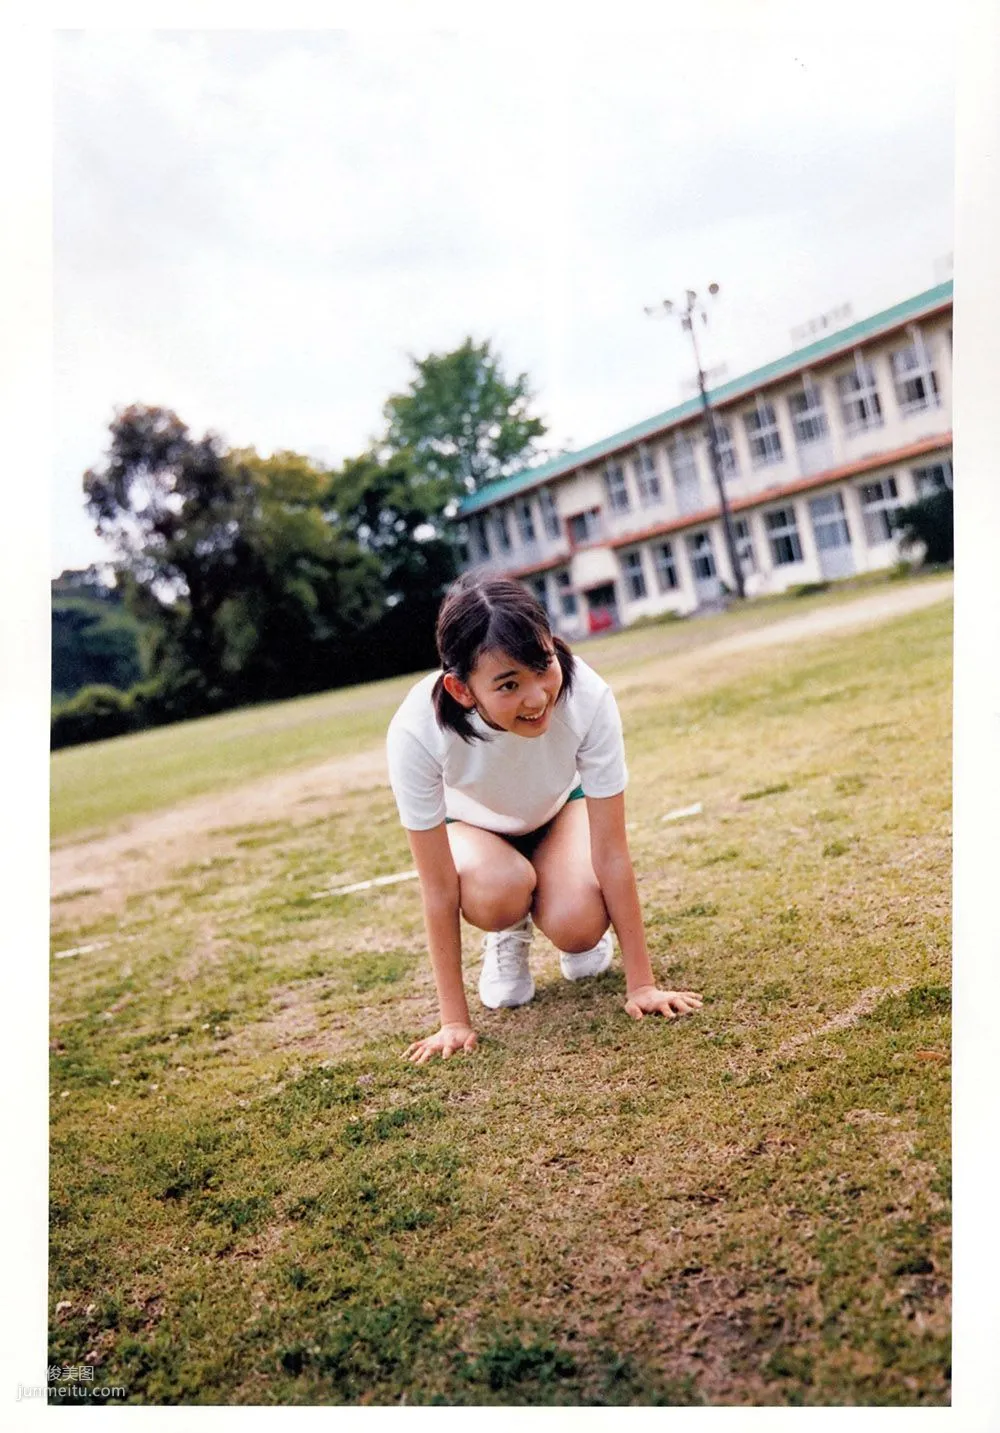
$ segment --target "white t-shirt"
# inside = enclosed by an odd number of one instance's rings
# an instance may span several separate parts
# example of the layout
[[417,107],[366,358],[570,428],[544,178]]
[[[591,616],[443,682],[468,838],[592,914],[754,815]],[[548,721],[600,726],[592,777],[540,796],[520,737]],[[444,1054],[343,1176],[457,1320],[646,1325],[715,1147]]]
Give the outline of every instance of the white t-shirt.
[[431,695],[438,673],[432,673],[413,686],[389,725],[387,740],[389,773],[402,824],[406,829],[425,830],[441,824],[446,816],[504,834],[521,834],[535,830],[555,815],[576,785],[582,785],[585,796],[603,798],[623,792],[627,779],[621,720],[611,688],[594,670],[576,656],[573,691],[556,702],[547,731],[535,739],[493,730],[473,711],[470,724],[484,739],[467,742],[437,721]]

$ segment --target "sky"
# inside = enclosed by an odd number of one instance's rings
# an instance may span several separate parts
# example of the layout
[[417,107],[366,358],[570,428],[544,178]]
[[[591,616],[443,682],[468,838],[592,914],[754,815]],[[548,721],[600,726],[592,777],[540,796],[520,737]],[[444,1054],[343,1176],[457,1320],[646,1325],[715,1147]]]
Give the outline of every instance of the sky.
[[510,375],[526,372],[552,448],[578,448],[681,401],[695,372],[686,337],[674,321],[646,318],[644,307],[717,282],[702,360],[732,377],[796,347],[792,328],[845,302],[859,319],[948,277],[952,238],[954,52],[946,22],[859,27],[834,9],[815,32],[731,32],[695,25],[657,34],[576,32],[455,32],[80,30],[60,33],[55,48],[54,220],[55,430],[52,517],[52,573],[108,557],[83,509],[81,474],[101,460],[115,408],[135,401],[172,407],[197,435],[212,428],[230,445],[302,451],[331,466],[363,450],[381,430],[383,402],[410,382],[413,357],[454,349],[467,335],[492,341]]

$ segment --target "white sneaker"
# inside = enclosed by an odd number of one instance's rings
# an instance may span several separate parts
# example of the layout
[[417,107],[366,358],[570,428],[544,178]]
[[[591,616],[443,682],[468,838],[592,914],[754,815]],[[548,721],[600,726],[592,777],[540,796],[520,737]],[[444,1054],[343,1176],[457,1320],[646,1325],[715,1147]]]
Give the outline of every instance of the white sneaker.
[[517,925],[498,932],[489,933],[484,940],[484,959],[479,981],[479,992],[482,1003],[490,1008],[519,1006],[532,1000],[536,988],[527,960],[532,937],[532,926],[530,915]]
[[560,953],[560,968],[564,978],[573,981],[599,974],[607,970],[612,961],[613,947],[612,933],[609,927],[595,947],[587,951],[576,953]]

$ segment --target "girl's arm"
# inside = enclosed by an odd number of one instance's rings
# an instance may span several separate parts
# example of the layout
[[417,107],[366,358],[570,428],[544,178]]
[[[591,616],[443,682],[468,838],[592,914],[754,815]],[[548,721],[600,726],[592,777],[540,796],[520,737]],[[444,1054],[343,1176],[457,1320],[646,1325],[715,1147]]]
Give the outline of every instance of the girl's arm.
[[647,1013],[659,1013],[669,1016],[694,1011],[702,1004],[702,996],[690,991],[667,991],[657,988],[649,958],[635,877],[628,846],[625,822],[624,793],[605,798],[587,798],[592,865],[620,945],[627,989],[626,1010],[637,1020]]
[[471,1026],[462,973],[459,883],[444,823],[429,830],[408,830],[407,835],[419,878],[428,944],[441,1013],[441,1029],[435,1034],[411,1045],[405,1054],[416,1063],[425,1063],[436,1051],[446,1058],[459,1049],[470,1050],[476,1047],[476,1035]]

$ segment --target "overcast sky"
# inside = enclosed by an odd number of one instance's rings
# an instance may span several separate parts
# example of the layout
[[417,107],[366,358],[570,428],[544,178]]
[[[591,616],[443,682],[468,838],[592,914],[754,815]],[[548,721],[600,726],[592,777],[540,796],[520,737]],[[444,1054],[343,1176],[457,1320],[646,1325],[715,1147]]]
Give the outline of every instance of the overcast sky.
[[56,330],[56,454],[52,524],[54,573],[106,555],[82,509],[81,473],[101,458],[114,407],[140,401],[173,407],[197,435],[211,427],[232,445],[295,449],[332,463],[360,451],[379,430],[384,399],[409,381],[409,355],[452,349],[468,334],[493,340],[511,373],[527,371],[553,446],[579,447],[679,402],[694,365],[677,326],[644,318],[642,306],[715,280],[722,286],[707,336],[706,364],[726,363],[729,377],[796,347],[790,328],[846,301],[858,318],[938,282],[952,244],[953,56],[949,33],[935,26],[838,28],[835,6],[823,37],[712,34],[515,36],[314,32],[70,32],[56,43],[55,258]]

